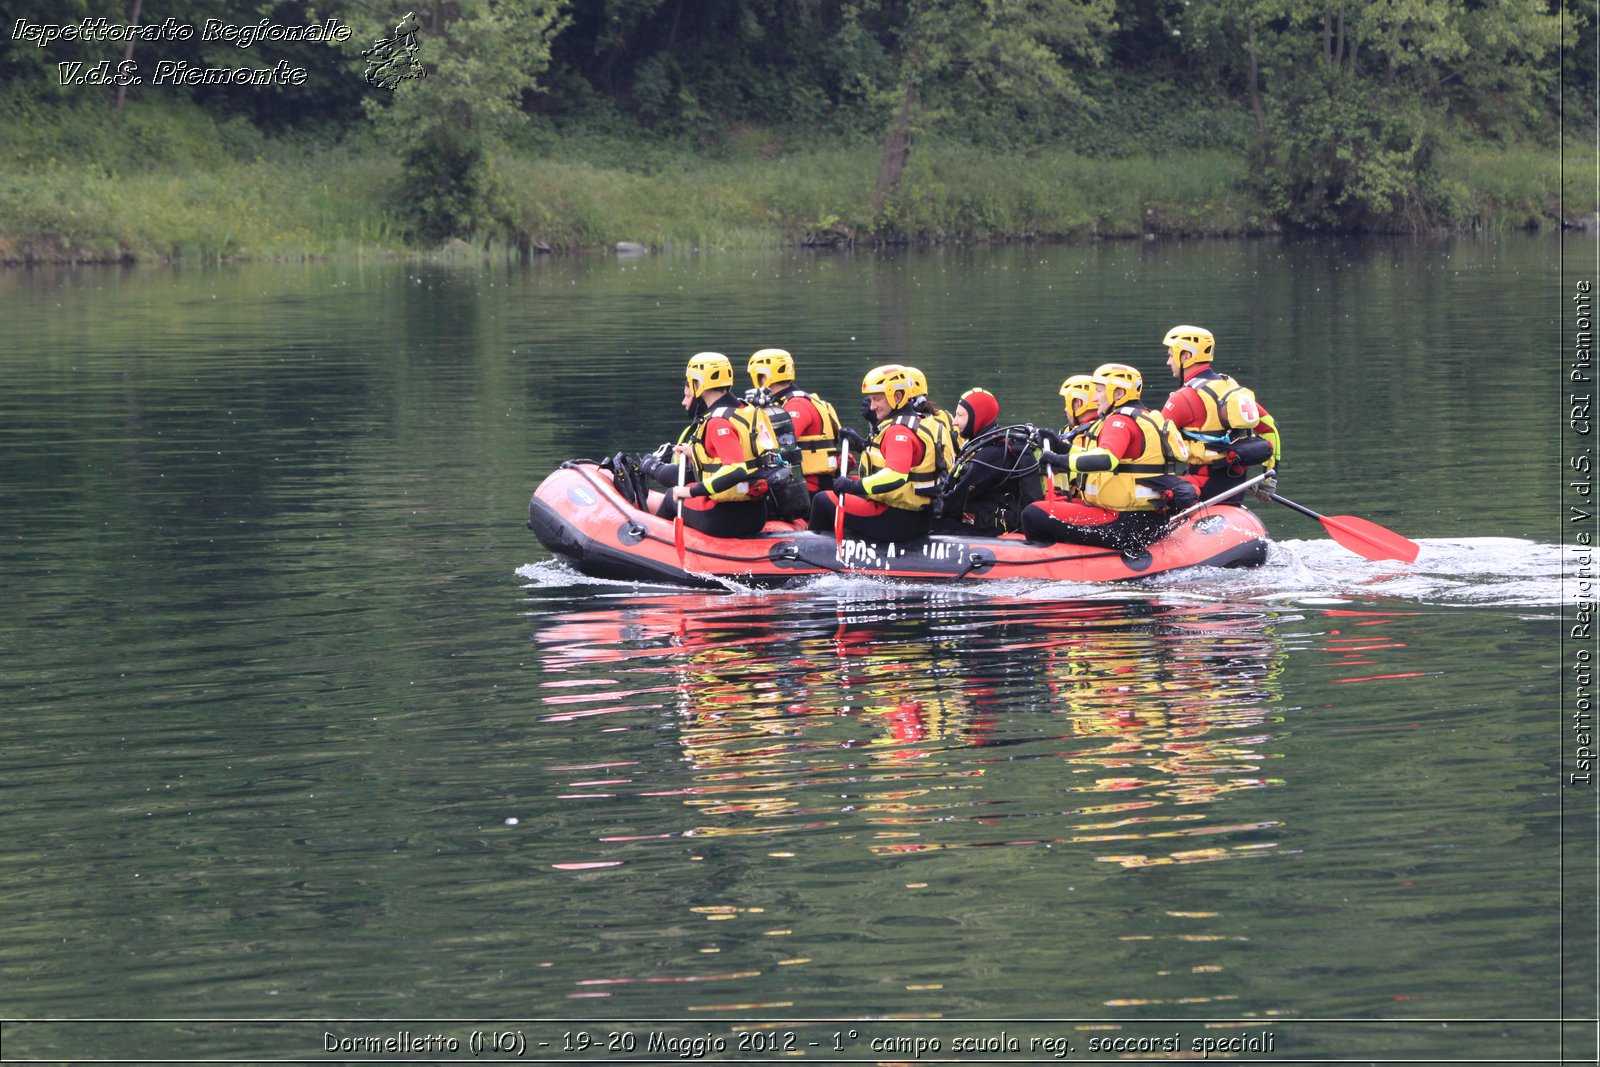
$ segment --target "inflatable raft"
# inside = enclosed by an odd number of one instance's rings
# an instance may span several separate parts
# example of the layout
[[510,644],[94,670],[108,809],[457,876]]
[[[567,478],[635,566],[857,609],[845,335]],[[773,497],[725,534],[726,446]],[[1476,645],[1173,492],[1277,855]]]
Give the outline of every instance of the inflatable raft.
[[615,488],[610,471],[588,461],[572,461],[555,470],[539,485],[530,500],[528,526],[547,549],[586,575],[610,579],[714,588],[728,579],[743,585],[778,586],[825,574],[865,574],[905,580],[938,580],[977,583],[1008,579],[1084,582],[1113,582],[1147,577],[1189,567],[1253,567],[1266,562],[1268,538],[1261,520],[1245,506],[1225,505],[1198,510],[1145,550],[1126,552],[1081,545],[1031,542],[1014,533],[996,537],[938,534],[898,545],[849,539],[837,544],[831,534],[807,531],[798,523],[770,522],[760,535],[738,539],[716,538],[685,527],[681,563],[672,521],[652,514],[660,495],[652,492],[649,511],[634,506]]

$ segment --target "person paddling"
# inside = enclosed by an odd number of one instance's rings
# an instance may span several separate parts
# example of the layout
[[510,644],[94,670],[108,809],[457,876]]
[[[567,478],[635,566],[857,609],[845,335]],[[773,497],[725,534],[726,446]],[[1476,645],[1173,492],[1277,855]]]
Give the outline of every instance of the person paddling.
[[[640,458],[640,469],[671,488],[656,514],[672,519],[681,509],[684,524],[706,534],[722,537],[746,537],[760,532],[766,521],[765,484],[759,477],[757,436],[754,411],[731,394],[734,377],[731,361],[722,353],[701,352],[688,360],[682,404],[694,421],[680,434],[677,444]],[[668,455],[686,456],[692,465],[693,480],[679,485],[678,466]]]
[[832,491],[814,496],[809,529],[817,531],[834,531],[836,510],[843,508],[843,533],[858,539],[880,542],[902,542],[926,536],[930,529],[932,503],[948,470],[953,448],[942,421],[918,414],[920,403],[926,400],[927,383],[916,370],[893,363],[873,368],[863,379],[864,406],[874,422],[874,436],[858,458],[858,476],[841,475],[834,482]]
[[[1212,366],[1216,338],[1207,328],[1179,324],[1168,331],[1163,338],[1169,370],[1183,384],[1166,399],[1161,412],[1180,428],[1187,442],[1188,478],[1197,488],[1203,501],[1232,489],[1247,479],[1249,466],[1264,464],[1268,476],[1254,492],[1264,500],[1276,489],[1276,471],[1281,458],[1281,438],[1275,420],[1260,405],[1252,391]],[[1242,503],[1238,494],[1227,503]]]
[[1178,474],[1184,454],[1184,444],[1175,426],[1141,402],[1142,377],[1136,369],[1122,364],[1105,364],[1092,375],[1067,379],[1062,388],[1070,418],[1089,429],[1076,436],[1067,455],[1046,451],[1044,461],[1068,473],[1070,497],[1042,500],[1022,510],[1022,530],[1029,540],[1086,544],[1127,551],[1148,546],[1165,530],[1168,517],[1195,502],[1196,489]]

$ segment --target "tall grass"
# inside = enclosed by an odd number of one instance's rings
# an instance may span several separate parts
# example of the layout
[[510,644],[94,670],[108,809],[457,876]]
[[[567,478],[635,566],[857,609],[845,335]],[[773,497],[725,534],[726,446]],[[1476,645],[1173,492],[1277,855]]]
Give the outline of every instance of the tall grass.
[[1196,151],[1157,157],[1088,158],[1066,150],[1054,150],[1020,158],[1001,158],[965,146],[935,144],[914,155],[899,197],[887,208],[891,225],[908,237],[947,236],[958,239],[987,239],[1012,236],[1059,238],[1194,234],[1231,235],[1261,232],[1263,222],[1254,216],[1244,188],[1244,158],[1222,151]]
[[[1496,232],[1519,229],[1537,230],[1561,225],[1564,216],[1571,218],[1579,201],[1563,196],[1563,190],[1571,191],[1586,173],[1592,183],[1594,160],[1593,146],[1582,149],[1572,145],[1563,167],[1562,153],[1555,149],[1512,146],[1508,147],[1464,147],[1453,150],[1445,162],[1456,204],[1456,228]],[[1588,203],[1593,204],[1592,185]]]
[[859,225],[866,212],[877,160],[862,152],[833,148],[780,159],[682,159],[648,173],[553,159],[510,158],[497,161],[510,223],[518,231],[558,247],[597,246],[628,240],[659,246],[767,247],[802,238],[809,232],[835,225]]
[[0,108],[0,260],[192,260],[297,258],[325,255],[353,246],[399,251],[404,247],[389,206],[398,168],[385,156],[301,138],[270,140],[241,118],[218,123],[197,108],[159,104],[132,106],[120,120],[98,105],[43,109],[24,100]]
[[397,251],[404,247],[388,208],[386,188],[394,167],[381,159],[363,159],[328,153],[293,171],[268,161],[228,162],[207,171],[159,171],[120,175],[90,166],[75,168],[62,164],[36,171],[4,175],[0,195],[0,259],[119,260],[196,260],[297,258],[326,255],[350,246]]
[[880,220],[872,216],[869,203],[878,165],[876,146],[816,148],[774,159],[702,159],[645,173],[551,160],[513,159],[498,161],[513,227],[551,245],[590,246],[628,239],[653,244],[771,245],[837,229],[911,240],[983,240],[1027,236],[1053,238],[1185,233],[1237,234],[1261,231],[1243,187],[1244,161],[1224,152],[1192,153],[1180,159],[1089,159],[1064,151],[1023,159],[998,158],[963,145],[933,142],[916,148],[900,190]]
[[[516,254],[535,241],[560,249],[607,247],[624,239],[658,247],[757,248],[850,233],[860,242],[1258,234],[1274,228],[1248,191],[1247,158],[1236,146],[1093,158],[1063,148],[1001,155],[956,140],[919,139],[899,191],[879,216],[870,211],[879,147],[867,141],[787,141],[771,131],[745,130],[710,153],[659,140],[635,146],[610,138],[551,136],[503,150],[491,160],[493,232],[460,235],[481,250]],[[194,108],[141,107],[118,124],[101,109],[39,114],[0,111],[0,261],[280,259],[428,251],[412,247],[400,163],[391,152],[306,138],[270,140],[241,120],[217,123]],[[1559,225],[1563,199],[1593,211],[1592,144],[1568,149],[1565,168],[1557,149],[1461,147],[1445,157],[1455,227],[1490,230]]]

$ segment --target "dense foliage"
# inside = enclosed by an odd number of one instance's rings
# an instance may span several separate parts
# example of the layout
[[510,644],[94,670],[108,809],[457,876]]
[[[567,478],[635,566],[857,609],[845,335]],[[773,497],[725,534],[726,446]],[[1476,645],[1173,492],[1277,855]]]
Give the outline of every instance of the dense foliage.
[[[426,0],[422,4],[327,0],[313,5],[279,0],[11,0],[0,48],[0,77],[11,122],[46,108],[106,107],[124,118],[177,99],[206,110],[244,144],[254,135],[378,140],[403,161],[400,223],[420,239],[472,233],[527,239],[527,197],[505,187],[502,155],[531,153],[573,130],[609,140],[619,155],[647,167],[652,143],[685,143],[707,158],[764,140],[769,156],[796,155],[815,141],[881,145],[878,171],[847,224],[883,235],[915,232],[918,194],[901,183],[916,146],[934,137],[1023,158],[1044,150],[1107,158],[1227,151],[1249,161],[1245,188],[1269,225],[1308,230],[1415,230],[1462,224],[1462,189],[1440,163],[1446,149],[1488,144],[1554,144],[1562,135],[1563,101],[1593,101],[1596,81],[1594,0]],[[370,52],[412,10],[414,55],[427,75],[380,88],[368,82]],[[44,41],[37,27],[89,27],[96,18],[112,26],[189,26],[193,34],[149,33],[136,42],[82,32]],[[197,72],[245,68],[293,73],[264,85],[217,84]],[[345,26],[343,40],[285,40],[258,27]]]

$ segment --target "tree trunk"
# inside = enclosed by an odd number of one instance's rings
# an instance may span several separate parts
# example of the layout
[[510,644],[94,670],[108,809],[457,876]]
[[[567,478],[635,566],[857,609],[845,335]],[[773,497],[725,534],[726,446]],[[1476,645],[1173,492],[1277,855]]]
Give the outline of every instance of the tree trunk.
[[1336,39],[1336,48],[1333,59],[1333,65],[1337,68],[1343,68],[1346,38],[1345,31],[1345,10],[1342,5],[1338,10],[1338,19]]
[[683,0],[679,0],[675,9],[665,46],[662,54],[670,54],[673,48],[676,35],[678,31],[683,11]]
[[876,186],[873,196],[871,209],[874,216],[880,214],[887,201],[898,189],[911,149],[911,122],[920,101],[914,85],[906,82],[902,99],[883,146]]
[[1253,23],[1248,27],[1247,50],[1249,57],[1249,97],[1258,135],[1265,132],[1265,120],[1259,85],[1259,67],[1255,32]]
[[[115,113],[119,120],[122,114],[126,93],[126,83],[119,78],[116,91],[115,102]],[[133,0],[131,12],[127,24],[134,26],[138,25],[142,6],[142,0]],[[135,43],[134,38],[130,36],[124,55],[124,63],[131,62],[134,53]]]

